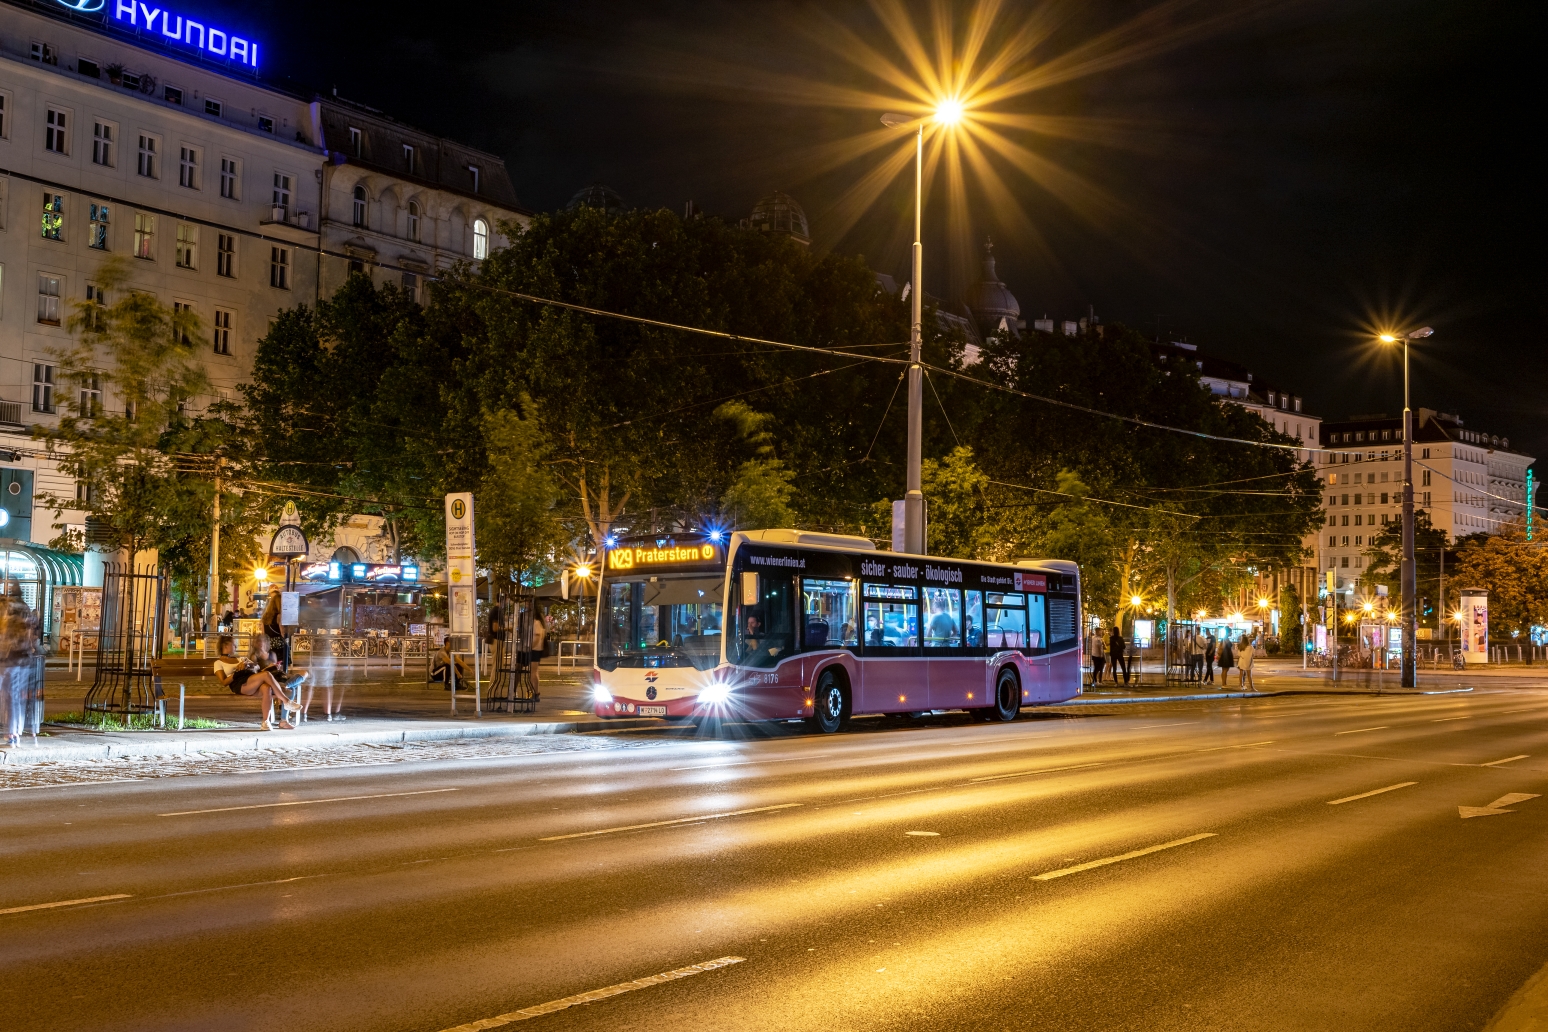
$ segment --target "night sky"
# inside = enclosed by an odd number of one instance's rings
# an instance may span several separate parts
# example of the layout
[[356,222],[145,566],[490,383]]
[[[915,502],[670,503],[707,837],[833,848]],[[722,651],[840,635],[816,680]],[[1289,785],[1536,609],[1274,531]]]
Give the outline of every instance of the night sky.
[[[1309,409],[1327,418],[1402,410],[1399,365],[1370,342],[1373,327],[1433,325],[1437,332],[1415,355],[1414,404],[1460,413],[1470,428],[1506,435],[1538,457],[1548,452],[1544,405],[1542,172],[1532,142],[1544,124],[1535,5],[1500,1],[1126,4],[1091,2],[1010,5],[988,48],[1034,17],[1048,37],[1011,75],[1075,54],[1091,54],[1082,75],[998,105],[1004,111],[1063,116],[1073,128],[1067,138],[1007,129],[1008,136],[1106,199],[1084,204],[999,161],[1012,209],[970,186],[967,212],[951,213],[940,177],[926,205],[926,289],[949,297],[976,277],[976,242],[993,235],[1000,274],[1020,300],[1024,317],[1078,318],[1093,304],[1100,318],[1201,345],[1306,398]],[[822,146],[877,130],[879,110],[838,106],[839,90],[880,86],[832,43],[837,24],[897,59],[871,7],[837,0],[818,5],[738,0],[401,5],[319,0],[229,11],[266,43],[271,73],[383,109],[404,120],[504,155],[524,205],[552,210],[592,180],[615,187],[631,205],[681,209],[690,198],[706,212],[740,219],[763,192],[783,188],[805,205],[818,247],[865,255],[874,268],[906,278],[912,178],[900,175],[851,226],[839,211],[841,198],[883,155],[823,169]],[[930,7],[914,4],[914,21],[928,32]],[[799,83],[817,103],[798,103]]]

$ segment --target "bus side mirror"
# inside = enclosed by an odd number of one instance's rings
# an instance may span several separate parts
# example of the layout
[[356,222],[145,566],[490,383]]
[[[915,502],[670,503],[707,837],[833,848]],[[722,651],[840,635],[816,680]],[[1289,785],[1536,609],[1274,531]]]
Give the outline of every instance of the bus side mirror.
[[759,575],[755,570],[741,573],[741,605],[746,606],[752,606],[757,604],[760,599]]

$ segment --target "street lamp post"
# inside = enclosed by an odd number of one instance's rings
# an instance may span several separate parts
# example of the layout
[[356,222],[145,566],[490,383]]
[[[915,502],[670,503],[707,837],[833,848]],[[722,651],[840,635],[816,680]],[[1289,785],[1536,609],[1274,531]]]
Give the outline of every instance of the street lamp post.
[[1413,423],[1410,402],[1409,341],[1430,337],[1433,333],[1432,327],[1423,327],[1403,335],[1382,334],[1380,339],[1387,343],[1401,342],[1403,347],[1404,389],[1403,439],[1404,454],[1402,518],[1401,603],[1401,631],[1402,653],[1400,683],[1403,688],[1417,687],[1416,632],[1417,628],[1414,499],[1412,470]]
[[[908,392],[906,486],[904,501],[904,552],[912,554],[925,554],[925,504],[922,489],[922,379],[921,353],[922,333],[922,165],[924,120],[901,114],[889,112],[881,116],[881,123],[888,128],[897,128],[910,123],[916,123],[915,199],[914,240],[912,248],[910,358],[908,373]],[[951,126],[961,117],[961,105],[953,100],[945,100],[938,105],[934,113],[935,121],[944,126]]]

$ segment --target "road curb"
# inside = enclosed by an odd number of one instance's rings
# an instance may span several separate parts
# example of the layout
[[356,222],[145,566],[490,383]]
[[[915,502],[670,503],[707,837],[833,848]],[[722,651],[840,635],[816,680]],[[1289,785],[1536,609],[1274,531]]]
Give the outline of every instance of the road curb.
[[255,752],[282,752],[339,748],[361,745],[386,745],[572,733],[585,730],[624,729],[663,726],[663,722],[652,717],[601,721],[570,721],[511,723],[330,732],[290,731],[263,732],[245,731],[212,731],[190,734],[174,732],[139,732],[144,738],[113,738],[114,732],[105,733],[103,742],[45,742],[0,749],[0,765],[71,762],[87,762],[136,757],[168,757]]
[[1158,696],[1129,696],[1108,698],[1082,697],[1037,708],[1056,708],[1074,706],[1113,705],[1255,698],[1263,698],[1310,695],[1347,696],[1393,696],[1416,697],[1472,692],[1472,687],[1428,691],[1418,690],[1352,689],[1286,689],[1271,691]]

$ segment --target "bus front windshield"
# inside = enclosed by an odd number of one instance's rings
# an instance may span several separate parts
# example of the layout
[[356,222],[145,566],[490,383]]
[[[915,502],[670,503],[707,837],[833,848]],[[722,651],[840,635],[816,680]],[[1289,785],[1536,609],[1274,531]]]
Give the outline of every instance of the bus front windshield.
[[667,575],[609,578],[603,587],[598,628],[597,664],[606,671],[624,667],[691,667],[706,671],[718,664],[722,639],[723,579],[718,575]]

